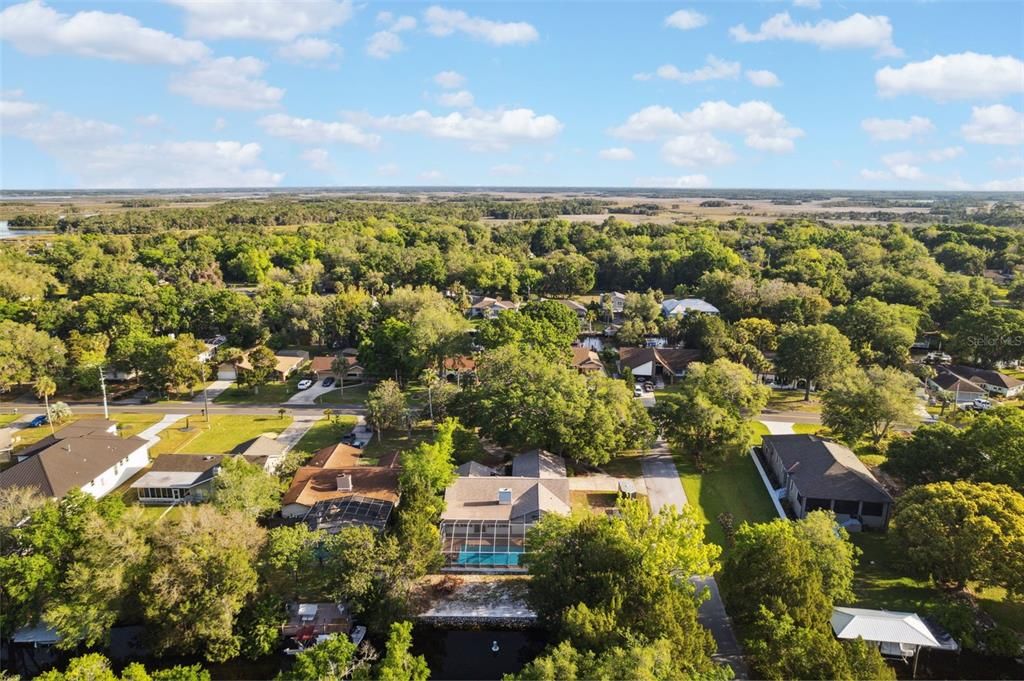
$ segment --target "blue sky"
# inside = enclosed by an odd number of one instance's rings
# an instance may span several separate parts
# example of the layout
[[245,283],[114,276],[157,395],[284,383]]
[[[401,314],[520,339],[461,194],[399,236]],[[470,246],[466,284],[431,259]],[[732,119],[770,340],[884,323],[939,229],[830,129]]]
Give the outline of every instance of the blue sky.
[[389,185],[626,186],[1024,190],[1024,4],[1017,2],[732,2],[698,3],[581,2],[355,3],[339,0],[251,0],[71,3],[31,0],[0,3],[2,187],[7,188]]

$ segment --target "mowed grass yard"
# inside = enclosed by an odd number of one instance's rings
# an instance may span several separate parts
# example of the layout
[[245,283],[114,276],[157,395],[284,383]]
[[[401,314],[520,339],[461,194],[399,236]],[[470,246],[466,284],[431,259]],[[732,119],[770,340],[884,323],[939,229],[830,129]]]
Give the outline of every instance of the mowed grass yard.
[[[263,434],[279,434],[292,423],[292,417],[287,415],[282,418],[276,415],[211,415],[209,430],[202,415],[195,415],[173,424],[159,434],[161,440],[151,450],[151,456],[169,453],[214,454],[229,453],[239,446]],[[190,423],[191,429],[185,430],[186,422]]]
[[[111,415],[110,419],[119,425],[119,432],[122,437],[127,437],[135,435],[156,423],[162,418],[163,414],[141,413],[116,413]],[[23,428],[17,431],[18,443],[15,448],[15,451],[37,442],[52,434],[49,425],[43,425],[38,427],[30,428]],[[75,422],[85,419],[103,419],[102,413],[81,413],[72,415],[69,420],[54,428],[58,433],[61,429]]]
[[339,443],[342,437],[353,428],[356,422],[356,416],[344,415],[333,419],[325,419],[315,422],[303,437],[302,437],[292,450],[311,455],[322,448]]
[[257,393],[250,389],[234,384],[215,398],[213,402],[219,404],[278,404],[284,402],[297,391],[298,378],[294,378],[286,382],[272,382],[260,387]]
[[674,457],[688,502],[696,508],[705,526],[705,535],[708,540],[727,549],[725,532],[717,519],[720,513],[730,513],[733,517],[734,527],[738,529],[743,522],[757,523],[770,521],[778,517],[767,491],[764,486],[752,460],[745,454],[733,458],[716,468],[702,473],[698,471],[689,457],[678,455]]
[[15,414],[0,414],[0,427],[7,425],[19,418],[19,415]]

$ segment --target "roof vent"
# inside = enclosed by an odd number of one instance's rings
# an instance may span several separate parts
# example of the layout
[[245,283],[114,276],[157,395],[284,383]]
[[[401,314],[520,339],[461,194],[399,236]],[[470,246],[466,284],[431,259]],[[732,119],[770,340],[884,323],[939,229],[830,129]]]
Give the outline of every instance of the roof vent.
[[512,490],[509,488],[499,488],[497,494],[497,500],[499,505],[512,505]]
[[339,474],[336,479],[337,491],[352,491],[353,486],[351,474]]

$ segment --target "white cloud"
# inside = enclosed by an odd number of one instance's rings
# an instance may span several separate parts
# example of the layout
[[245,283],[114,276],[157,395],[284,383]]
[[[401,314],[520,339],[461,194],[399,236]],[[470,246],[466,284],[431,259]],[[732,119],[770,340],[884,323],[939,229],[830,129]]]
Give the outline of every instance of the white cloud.
[[474,97],[471,92],[464,90],[442,93],[438,98],[439,103],[443,106],[451,108],[467,108],[473,106],[474,102]]
[[810,9],[821,9],[821,4],[820,0],[793,0],[793,5],[796,7],[800,7]]
[[342,48],[338,45],[329,41],[317,38],[300,38],[291,43],[284,45],[277,50],[278,55],[287,60],[295,62],[318,62],[342,56],[343,52]]
[[325,173],[334,172],[334,165],[331,160],[329,152],[321,148],[313,148],[304,150],[299,157],[306,162],[312,170]]
[[708,18],[699,12],[692,10],[683,9],[675,12],[667,17],[664,22],[666,26],[682,30],[689,30],[701,27],[708,23]]
[[662,156],[664,160],[674,165],[684,166],[707,165],[721,165],[733,162],[736,158],[729,144],[719,140],[709,133],[705,132],[693,135],[684,135],[672,138],[665,143],[662,148]]
[[189,71],[172,76],[169,86],[171,92],[190,98],[197,104],[218,108],[248,110],[257,110],[277,107],[285,92],[283,89],[271,86],[259,78],[266,68],[266,64],[255,57],[223,57],[201,63]]
[[498,164],[490,168],[490,174],[503,177],[519,176],[525,174],[526,170],[523,166],[515,164]]
[[702,174],[694,174],[675,177],[656,176],[650,177],[640,177],[635,179],[634,184],[639,187],[666,188],[702,188],[709,187],[711,183],[706,175]]
[[386,59],[399,52],[404,50],[404,43],[398,34],[388,31],[381,31],[371,35],[367,42],[366,51],[369,56],[379,59]]
[[445,176],[439,170],[434,169],[419,173],[419,179],[431,183],[439,181]]
[[186,10],[186,25],[188,34],[200,37],[269,40],[284,42],[292,41],[300,35],[323,33],[348,21],[353,15],[352,0],[167,0]]
[[466,81],[465,77],[457,72],[453,71],[442,71],[435,75],[433,79],[436,84],[445,89],[456,89],[461,87]]
[[657,76],[663,79],[675,81],[685,84],[712,80],[738,77],[741,67],[740,62],[729,62],[709,54],[706,58],[706,65],[691,71],[681,72],[675,65],[667,64],[659,67],[656,71]]
[[984,183],[982,186],[985,190],[992,191],[1016,191],[1014,192],[1024,191],[1024,176],[1003,180],[995,180]]
[[388,163],[378,166],[376,170],[379,175],[390,177],[396,176],[399,174],[400,170],[399,166],[394,163]]
[[520,22],[499,22],[472,16],[461,10],[449,10],[436,5],[428,8],[424,14],[427,30],[435,36],[444,37],[459,32],[494,45],[524,44],[535,41],[540,37],[537,31],[530,23]]
[[417,24],[416,18],[409,16],[402,16],[396,19],[392,13],[384,11],[377,15],[377,22],[390,24],[386,29],[375,33],[368,38],[366,49],[367,54],[378,59],[387,59],[395,54],[404,50],[405,46],[399,33],[414,29]]
[[864,179],[871,181],[878,181],[890,179],[892,178],[891,174],[886,171],[866,169],[862,169],[860,172],[860,176]]
[[365,132],[356,125],[348,122],[331,122],[295,117],[284,114],[272,114],[262,118],[257,122],[267,134],[304,144],[342,143],[372,149],[380,143],[379,135]]
[[630,161],[634,159],[635,155],[633,151],[626,147],[615,147],[601,150],[598,155],[603,159],[617,161]]
[[738,42],[758,42],[770,40],[785,40],[815,44],[822,49],[874,49],[879,56],[898,56],[903,53],[892,42],[892,26],[887,16],[868,16],[857,13],[839,21],[823,20],[816,23],[796,23],[786,11],[775,15],[762,23],[757,32],[751,32],[742,24],[730,28],[730,33]]
[[48,112],[38,104],[32,117],[24,117],[18,107],[12,110],[5,105],[0,107],[0,122],[5,134],[28,140],[53,157],[62,169],[77,179],[76,186],[94,188],[135,188],[269,186],[280,183],[284,176],[269,171],[262,165],[260,144],[232,141],[168,141],[156,144],[123,143],[125,132],[120,127],[100,121],[84,119],[62,112]]
[[219,117],[215,119],[213,127],[215,131],[219,131],[224,129],[227,127],[227,123],[226,119],[222,117]]
[[886,166],[886,170],[875,170],[865,169],[860,172],[862,178],[869,180],[901,179],[899,180],[917,181],[936,178],[925,173],[920,166],[924,163],[942,163],[962,156],[966,152],[960,145],[923,151],[903,151],[886,154],[881,157],[882,163]]
[[928,118],[914,115],[905,120],[872,118],[864,119],[861,123],[861,127],[873,140],[880,141],[906,140],[916,135],[923,135],[933,132],[935,128],[934,124]]
[[936,149],[926,152],[925,156],[929,161],[936,162],[940,162],[954,159],[960,157],[965,153],[965,149],[960,146],[954,146],[940,149]]
[[906,94],[917,94],[939,101],[959,99],[987,99],[998,98],[1008,94],[1024,92],[1024,61],[1011,56],[998,57],[970,52],[948,55],[937,55],[926,61],[909,63],[899,68],[885,67],[875,73],[875,82],[880,96],[887,97]]
[[136,124],[143,127],[158,127],[163,123],[162,118],[156,113],[138,116],[134,119]]
[[127,15],[95,11],[84,11],[71,15],[61,13],[49,7],[39,0],[30,0],[24,3],[9,6],[0,13],[0,39],[9,42],[20,51],[34,55],[59,53],[137,63],[183,64],[209,56],[209,49],[199,41],[182,39],[166,32],[142,26],[138,20]]
[[744,73],[750,83],[758,87],[777,87],[783,84],[776,74],[769,70],[748,70]]
[[630,140],[651,141],[672,136],[719,131],[738,133],[745,135],[745,144],[749,147],[761,150],[782,152],[793,150],[793,140],[803,135],[803,131],[790,125],[784,116],[769,103],[761,101],[748,101],[736,106],[723,101],[706,101],[691,111],[678,113],[667,107],[659,106],[649,106],[631,115],[624,124],[610,130],[611,135]]
[[424,110],[402,115],[390,115],[375,117],[368,114],[350,112],[347,117],[354,123],[385,130],[422,134],[430,137],[463,141],[469,143],[472,150],[501,150],[516,142],[527,142],[551,139],[561,132],[564,125],[553,115],[538,115],[530,109],[521,108],[508,110],[456,112],[441,116],[435,116]]
[[[0,100],[0,121],[10,121],[23,118],[27,118],[35,115],[42,109],[41,105],[34,103],[6,99]],[[5,92],[4,96],[20,97],[20,93],[10,92]]]
[[994,105],[986,107],[972,107],[971,119],[961,127],[961,132],[967,141],[984,144],[1017,145],[1024,145],[1024,114],[1006,105]]

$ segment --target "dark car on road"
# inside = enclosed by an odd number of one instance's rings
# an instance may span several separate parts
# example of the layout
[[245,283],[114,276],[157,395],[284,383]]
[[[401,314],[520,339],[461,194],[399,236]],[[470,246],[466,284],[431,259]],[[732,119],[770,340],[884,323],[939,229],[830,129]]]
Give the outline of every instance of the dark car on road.
[[46,424],[48,421],[47,415],[38,415],[32,419],[29,423],[29,427],[39,427]]
[[334,385],[336,379],[333,377],[328,376],[321,383],[322,387],[329,387],[333,385]]

